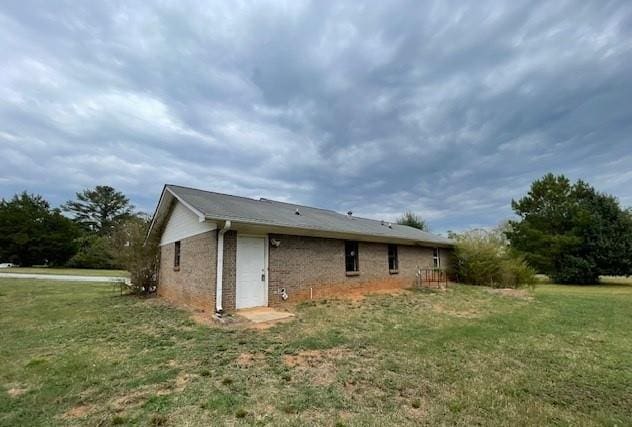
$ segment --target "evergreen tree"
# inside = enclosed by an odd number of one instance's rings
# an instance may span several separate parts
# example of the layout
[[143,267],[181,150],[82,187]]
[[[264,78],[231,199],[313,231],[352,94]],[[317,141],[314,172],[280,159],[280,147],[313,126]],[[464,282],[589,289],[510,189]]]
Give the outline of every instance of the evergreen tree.
[[117,224],[131,217],[133,208],[126,196],[122,193],[109,186],[97,186],[93,189],[86,189],[76,194],[77,200],[73,201],[69,201],[62,206],[62,209],[73,214],[76,222],[80,224],[87,230],[95,233],[99,235],[110,235]]
[[629,210],[622,209],[616,199],[609,195],[597,192],[593,187],[580,180],[573,184],[564,175],[556,176],[548,174],[533,183],[527,195],[518,201],[512,201],[512,208],[519,217],[520,221],[510,221],[509,228],[506,234],[510,241],[512,248],[523,254],[528,262],[541,273],[549,274],[557,283],[576,283],[580,284],[597,283],[600,275],[632,275],[632,215]]

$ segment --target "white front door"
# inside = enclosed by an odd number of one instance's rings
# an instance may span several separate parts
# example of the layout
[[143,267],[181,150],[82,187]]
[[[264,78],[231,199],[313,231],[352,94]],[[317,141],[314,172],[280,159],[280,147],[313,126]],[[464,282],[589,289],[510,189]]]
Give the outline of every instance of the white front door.
[[236,308],[244,308],[262,306],[266,305],[267,286],[265,258],[266,238],[257,236],[241,236],[237,235],[237,240],[236,263]]

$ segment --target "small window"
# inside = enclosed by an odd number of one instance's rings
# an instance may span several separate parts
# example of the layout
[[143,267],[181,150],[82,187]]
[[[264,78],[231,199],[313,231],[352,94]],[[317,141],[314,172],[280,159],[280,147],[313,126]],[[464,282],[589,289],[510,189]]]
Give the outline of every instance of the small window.
[[174,247],[174,270],[179,270],[180,266],[181,250],[181,241],[176,241]]
[[345,244],[345,258],[346,272],[348,273],[359,272],[358,255],[358,242],[352,241],[346,241]]
[[397,245],[392,244],[388,244],[388,259],[389,271],[390,273],[394,273],[398,272],[398,252]]
[[434,248],[433,251],[433,267],[436,268],[440,268],[440,255],[439,248]]

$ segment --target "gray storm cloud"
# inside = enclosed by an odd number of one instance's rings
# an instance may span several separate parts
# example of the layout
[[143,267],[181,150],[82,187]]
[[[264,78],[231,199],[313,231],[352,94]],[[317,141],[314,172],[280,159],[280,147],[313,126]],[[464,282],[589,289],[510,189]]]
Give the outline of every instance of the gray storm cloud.
[[509,200],[523,194],[532,180],[549,171],[585,179],[632,206],[632,78],[632,4],[628,2],[431,2],[405,1],[384,3],[332,2],[175,2],[114,4],[91,2],[58,4],[22,1],[0,5],[0,45],[3,55],[0,71],[0,197],[25,189],[45,196],[55,203],[63,202],[84,187],[108,183],[126,192],[140,208],[150,212],[165,182],[243,195],[293,201],[390,220],[407,208],[426,216],[435,231],[493,225],[511,215]]

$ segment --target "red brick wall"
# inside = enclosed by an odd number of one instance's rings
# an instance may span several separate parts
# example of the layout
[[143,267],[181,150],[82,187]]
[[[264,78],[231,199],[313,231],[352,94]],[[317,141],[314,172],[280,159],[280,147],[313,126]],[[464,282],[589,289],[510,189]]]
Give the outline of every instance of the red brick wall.
[[224,265],[223,270],[222,305],[224,310],[228,310],[235,309],[236,279],[236,255],[237,233],[234,231],[227,231],[224,236],[224,256],[223,261]]
[[[280,297],[280,289],[285,288],[289,296],[288,302],[310,298],[310,287],[314,298],[343,291],[346,289],[361,288],[408,287],[414,284],[417,266],[429,269],[433,264],[433,249],[429,247],[398,245],[399,274],[389,274],[387,244],[359,242],[359,266],[360,274],[356,276],[348,276],[345,271],[344,252],[344,240],[286,235],[270,235],[270,237],[281,241],[279,248],[269,247],[269,306],[279,305],[283,303]],[[441,260],[447,258],[445,251]]]
[[175,243],[165,245],[160,248],[161,258],[159,276],[158,294],[179,305],[183,305],[195,309],[210,312],[214,312],[215,303],[217,232],[211,231],[181,240],[181,255],[179,271],[174,271],[173,265]]
[[[284,304],[279,294],[281,288],[285,288],[289,296],[288,301],[293,302],[310,298],[310,288],[315,298],[334,294],[356,288],[394,288],[409,287],[414,283],[416,267],[431,268],[433,264],[433,249],[429,247],[398,245],[399,274],[389,274],[387,244],[359,242],[359,276],[348,276],[345,271],[344,252],[344,240],[324,238],[283,235],[270,235],[270,237],[282,241],[279,247],[269,247],[269,306]],[[158,294],[177,304],[212,313],[215,309],[217,230],[181,240],[181,263],[179,272],[173,270],[174,243],[162,246]],[[223,303],[224,310],[235,309],[236,271],[236,254],[237,232],[229,231],[224,236]],[[448,267],[448,250],[442,250],[442,267]]]

